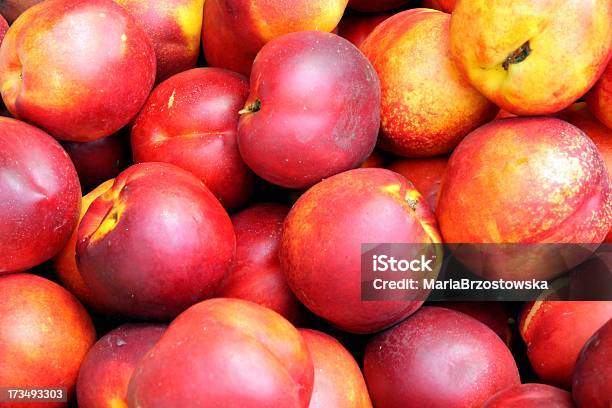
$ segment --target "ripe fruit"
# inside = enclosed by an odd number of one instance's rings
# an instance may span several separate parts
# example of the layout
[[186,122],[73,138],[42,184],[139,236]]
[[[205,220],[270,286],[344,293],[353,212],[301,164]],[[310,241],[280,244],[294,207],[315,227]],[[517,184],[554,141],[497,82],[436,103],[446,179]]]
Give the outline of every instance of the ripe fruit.
[[125,132],[120,132],[116,134],[89,142],[63,142],[62,145],[70,157],[76,169],[82,188],[86,191],[108,180],[117,176],[130,162],[130,150],[128,136]]
[[458,408],[480,407],[490,396],[503,389],[520,383],[518,369],[508,348],[487,326],[464,314],[443,308],[423,307],[415,314],[399,325],[374,337],[365,349],[364,372],[372,400],[376,407],[421,407],[428,406]]
[[376,332],[404,319],[420,307],[422,300],[403,301],[399,300],[361,301],[361,243],[440,243],[439,236],[433,215],[418,192],[400,175],[384,169],[371,168],[353,170],[336,175],[314,186],[298,199],[286,219],[283,231],[280,254],[281,266],[293,291],[306,307],[319,316],[346,331],[361,333]]
[[156,82],[160,82],[175,74],[195,67],[199,53],[204,0],[157,0],[150,2],[139,0],[113,0],[126,9],[142,27],[150,39],[155,52],[157,64]]
[[[55,273],[62,285],[78,298],[82,302],[86,305],[98,311],[103,310],[103,306],[89,287],[85,283],[78,269],[76,258],[76,248],[78,233],[78,222],[66,244],[54,259],[53,265]],[[79,223],[87,211],[93,201],[106,192],[111,189],[114,183],[114,179],[110,179],[100,185],[82,198]]]
[[521,316],[520,332],[527,346],[527,353],[532,366],[538,377],[545,382],[570,389],[574,368],[580,351],[589,338],[603,325],[612,318],[612,301],[537,301],[526,306]]
[[251,79],[251,91],[239,123],[238,143],[243,159],[259,176],[277,185],[292,188],[303,188],[308,187],[329,176],[359,166],[371,153],[376,142],[380,118],[380,86],[375,72],[370,64],[356,48],[346,40],[333,34],[311,31],[289,34],[270,42],[260,51],[254,64]]
[[602,76],[589,93],[587,94],[586,99],[589,108],[597,118],[609,128],[612,129],[612,62],[606,68]]
[[592,86],[603,71],[609,59],[612,42],[612,3],[608,0],[520,0],[516,1],[500,0],[459,1],[452,14],[450,34],[451,51],[458,66],[480,92],[503,109],[518,115],[533,115],[554,113],[570,105],[579,98]]
[[315,330],[301,329],[300,332],[306,343],[313,361],[315,375],[314,380],[314,385],[310,401],[309,408],[371,408],[372,406],[364,378],[358,365],[350,353],[334,338],[324,333]]
[[610,362],[612,358],[612,320],[610,320],[600,329],[590,339],[582,350],[574,371],[572,392],[576,403],[579,408],[585,407],[592,408],[605,408],[612,405],[612,366]]
[[372,63],[380,78],[382,93],[382,114],[380,147],[398,155],[413,157],[426,157],[449,153],[467,133],[493,118],[497,111],[496,107],[476,91],[455,67],[449,52],[449,15],[430,9],[415,9],[397,14],[379,24],[360,46],[361,50]]
[[442,178],[443,178],[448,162],[448,157],[431,157],[433,158],[413,159],[398,159],[391,163],[387,168],[400,174],[407,178],[423,196],[432,210],[435,212]]
[[[69,396],[73,393],[79,368],[88,350],[95,341],[95,332],[90,318],[85,310],[70,293],[55,283],[35,275],[27,274],[14,274],[0,277],[0,356],[0,387],[21,388],[66,388]],[[10,404],[2,403],[3,407],[21,407],[22,403]],[[48,403],[30,405],[46,407]]]
[[123,8],[110,0],[73,1],[69,0],[49,0],[30,8],[9,29],[0,49],[0,92],[9,111],[16,117],[35,124],[59,139],[73,141],[90,141],[113,134],[127,124],[139,111],[151,90],[155,77],[155,55],[150,41],[142,29]]
[[507,388],[499,392],[485,402],[482,408],[574,408],[571,394],[564,390],[544,384],[523,384]]
[[277,312],[290,321],[295,323],[302,313],[302,308],[288,286],[285,277],[281,271],[278,253],[283,222],[289,210],[286,206],[278,204],[259,204],[248,208],[232,216],[232,221],[236,235],[236,256],[234,266],[227,275],[223,285],[218,294],[219,297],[228,297],[248,300],[266,307]]
[[342,16],[348,0],[293,0],[290,4],[273,0],[206,0],[204,6],[202,43],[206,59],[210,66],[225,68],[245,75],[249,75],[253,61],[261,48],[270,41],[289,33],[310,30],[317,30],[330,32],[336,27]]
[[[612,220],[612,205],[610,185],[605,165],[595,146],[583,132],[568,123],[552,118],[515,118],[495,121],[476,130],[466,137],[451,156],[441,187],[436,213],[444,241],[450,243],[600,243],[609,231]],[[473,270],[482,276],[493,278],[518,279],[550,279],[564,271],[568,263],[578,264],[585,257],[567,246],[545,245],[520,246],[482,246],[481,251],[490,261]],[[566,260],[560,257],[558,250],[569,250]]]
[[273,405],[280,407],[308,407],[313,385],[313,363],[304,340],[298,331],[287,321],[275,312],[250,302],[236,299],[219,298],[205,301],[191,307],[175,319],[160,340],[138,364],[131,379],[128,390],[129,406],[144,407],[206,407],[221,406],[250,408]]
[[236,140],[237,127],[239,117],[238,112],[243,106],[249,92],[247,80],[242,76],[226,70],[215,68],[199,68],[180,73],[163,82],[152,93],[135,122],[132,132],[132,145],[135,162],[151,162],[155,161],[171,163],[191,172],[204,182],[226,208],[235,208],[243,205],[250,196],[253,188],[253,175],[240,156]]
[[177,315],[191,305],[214,294],[233,261],[235,250],[235,237],[229,217],[210,191],[193,175],[173,165],[162,163],[146,163],[132,166],[119,175],[110,189],[93,201],[79,224],[76,252],[77,265],[85,283],[105,306],[106,312],[144,319],[169,319]]
[[158,341],[166,329],[166,325],[154,324],[125,324],[104,335],[88,352],[81,366],[77,383],[77,391],[78,407],[83,408],[108,407],[113,408],[127,407],[127,392],[129,381],[136,365],[140,360]]
[[0,273],[22,271],[37,265],[49,259],[64,246],[77,222],[80,205],[81,193],[76,171],[67,154],[55,140],[44,132],[34,127],[13,119],[0,117],[0,248]]

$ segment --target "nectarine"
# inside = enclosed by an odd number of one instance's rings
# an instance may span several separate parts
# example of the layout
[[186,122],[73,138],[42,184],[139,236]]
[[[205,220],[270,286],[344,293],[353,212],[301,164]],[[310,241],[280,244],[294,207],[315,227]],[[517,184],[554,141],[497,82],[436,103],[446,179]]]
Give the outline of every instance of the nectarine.
[[477,89],[501,108],[518,115],[550,114],[561,110],[580,98],[595,82],[601,74],[609,60],[612,41],[612,3],[608,0],[474,0],[458,2],[452,14],[450,34],[451,51],[459,67]]
[[[0,387],[21,388],[64,388],[69,398],[73,393],[80,365],[89,349],[95,341],[95,331],[90,318],[79,302],[66,290],[53,282],[35,275],[27,274],[14,274],[0,277],[0,356]],[[67,405],[59,403],[42,403],[33,403],[26,406],[42,408]],[[4,408],[18,408],[24,406],[22,402],[0,404]]]
[[77,396],[79,408],[96,408],[100,407],[117,408],[127,408],[127,391],[129,382],[135,367],[140,360],[158,341],[166,329],[166,325],[156,324],[125,324],[108,333],[97,341],[86,355],[79,372],[77,383]]
[[218,68],[198,68],[177,74],[156,87],[135,121],[131,137],[134,159],[137,162],[157,161],[171,163],[191,172],[204,182],[226,208],[235,208],[244,204],[253,190],[253,174],[243,161],[238,150],[236,136],[239,116],[238,112],[242,107],[249,93],[248,82],[241,75]]
[[143,28],[151,41],[156,55],[157,67],[156,81],[160,82],[175,74],[195,67],[199,54],[203,12],[204,0],[157,0],[153,1],[131,0],[113,0],[126,9]]
[[419,300],[404,301],[396,300],[363,301],[361,297],[361,243],[393,243],[397,242],[434,244],[440,242],[434,217],[421,195],[401,176],[386,169],[370,168],[352,170],[329,178],[314,186],[298,199],[286,219],[281,240],[280,261],[289,284],[299,300],[314,313],[346,331],[361,333],[376,332],[397,323],[416,311],[423,302]]
[[120,174],[115,180],[112,187],[92,202],[79,224],[76,251],[77,265],[85,283],[103,304],[107,313],[116,313],[136,318],[155,319],[168,319],[174,317],[191,305],[214,294],[233,261],[235,250],[235,235],[228,215],[209,190],[192,174],[173,165],[164,163],[146,163],[132,166]]
[[54,139],[44,132],[34,127],[14,119],[0,117],[0,248],[0,274],[8,272],[22,271],[37,265],[51,258],[64,246],[77,222],[81,197],[79,182],[74,166],[66,153]]
[[380,148],[399,155],[413,157],[427,157],[450,153],[463,137],[478,126],[492,119],[497,112],[497,108],[477,91],[463,76],[455,66],[449,51],[449,15],[438,11],[427,9],[413,9],[394,15],[377,26],[359,48],[372,63],[380,78],[382,91],[382,111]]
[[251,302],[237,299],[218,298],[205,301],[191,307],[175,319],[159,341],[138,364],[131,379],[128,390],[129,407],[229,407],[252,408],[269,406],[307,408],[311,396],[314,375],[313,364],[306,343],[297,329],[275,312]]
[[301,329],[300,331],[310,352],[313,361],[314,371],[314,384],[309,408],[371,408],[372,404],[368,392],[361,370],[351,354],[334,338],[324,333],[315,330]]
[[464,314],[444,308],[423,307],[407,320],[372,339],[366,349],[364,361],[364,373],[372,401],[376,407],[411,407],[480,408],[485,401],[500,390],[520,383],[518,369],[510,351],[494,332],[482,323]]
[[38,4],[29,9],[16,20],[8,31],[0,49],[0,92],[8,110],[16,117],[35,124],[59,139],[73,141],[88,141],[111,135],[127,124],[138,112],[144,103],[154,83],[156,65],[153,47],[147,35],[126,10],[111,0],[74,1],[70,0],[49,0]]
[[537,301],[527,304],[522,313],[519,329],[527,347],[527,353],[532,366],[539,378],[545,382],[567,388],[571,388],[572,374],[580,351],[591,336],[612,317],[612,301]]
[[239,122],[238,141],[240,152],[247,165],[263,178],[277,185],[292,188],[303,188],[311,186],[324,178],[359,166],[372,153],[377,138],[380,119],[380,85],[375,71],[363,55],[348,41],[334,34],[309,31],[289,34],[268,43],[259,53],[254,63],[251,78],[251,91]]
[[579,408],[606,408],[612,406],[612,366],[610,362],[612,358],[612,320],[609,320],[606,324],[595,333],[584,346],[577,362],[573,376],[573,385],[572,390],[575,402]]
[[283,223],[289,210],[286,206],[278,204],[259,204],[248,208],[232,216],[232,221],[236,235],[236,256],[234,265],[228,273],[217,296],[245,299],[272,309],[290,321],[295,323],[302,313],[302,308],[290,289],[281,270],[278,254]]

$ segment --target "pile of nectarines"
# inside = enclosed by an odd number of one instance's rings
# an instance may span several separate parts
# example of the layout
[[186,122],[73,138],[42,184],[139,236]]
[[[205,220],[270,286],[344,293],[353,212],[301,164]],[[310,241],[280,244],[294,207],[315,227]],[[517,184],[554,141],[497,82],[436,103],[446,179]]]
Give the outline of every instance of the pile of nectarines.
[[[454,256],[481,279],[557,280],[577,264],[589,276],[584,262],[598,246],[612,241],[612,0],[0,0],[0,337],[0,407],[165,408],[216,407],[337,408],[612,408],[612,300],[558,300],[553,289],[528,302],[427,300],[427,290],[411,298],[392,296],[371,300],[364,295],[364,244],[404,244],[474,248],[478,262],[457,250]],[[519,255],[506,245],[540,245],[538,251]],[[597,259],[611,272],[608,251]],[[581,252],[559,250],[579,243]]]

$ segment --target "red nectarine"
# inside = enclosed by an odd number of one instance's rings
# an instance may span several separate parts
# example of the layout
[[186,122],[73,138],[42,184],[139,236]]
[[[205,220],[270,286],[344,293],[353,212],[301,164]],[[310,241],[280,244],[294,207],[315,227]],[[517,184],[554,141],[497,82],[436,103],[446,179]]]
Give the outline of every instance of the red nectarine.
[[164,163],[146,163],[132,166],[119,175],[110,189],[94,200],[79,224],[76,251],[77,265],[85,283],[103,304],[108,313],[117,313],[131,317],[153,319],[167,319],[172,318],[193,304],[214,294],[233,261],[235,250],[235,235],[228,215],[209,190],[192,174],[173,165]]
[[0,117],[0,248],[0,274],[8,272],[22,271],[37,265],[51,258],[64,246],[77,222],[80,207],[81,193],[77,173],[67,154],[54,139],[41,130],[14,119]]
[[348,41],[334,34],[310,31],[285,35],[270,42],[262,48],[254,63],[251,78],[251,91],[239,122],[238,141],[240,152],[246,163],[260,176],[268,181],[284,187],[299,188],[309,187],[324,178],[359,166],[371,153],[376,142],[380,120],[380,88],[377,76],[371,65],[359,51]]
[[395,327],[374,337],[367,346],[364,361],[364,374],[375,407],[411,407],[480,408],[483,402],[500,390],[520,383],[518,369],[510,351],[494,332],[482,323],[462,313],[443,308],[423,307],[407,320]]

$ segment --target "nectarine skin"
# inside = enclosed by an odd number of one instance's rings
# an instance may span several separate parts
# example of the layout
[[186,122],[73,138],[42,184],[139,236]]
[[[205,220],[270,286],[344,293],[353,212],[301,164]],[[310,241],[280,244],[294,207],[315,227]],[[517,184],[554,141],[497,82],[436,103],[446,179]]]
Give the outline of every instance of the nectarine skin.
[[[86,305],[98,311],[104,310],[101,303],[96,297],[95,293],[86,285],[78,269],[76,258],[76,246],[78,234],[78,223],[66,244],[58,254],[54,257],[53,266],[55,273],[62,285],[66,288],[82,302]],[[100,185],[82,198],[79,222],[85,214],[92,202],[107,191],[113,186],[114,179],[110,179]]]
[[586,96],[586,100],[589,108],[597,118],[609,128],[612,129],[612,63],[609,63],[601,77],[591,90]]
[[41,130],[15,119],[0,117],[0,248],[0,274],[10,272],[22,271],[37,265],[51,258],[64,246],[77,222],[81,197],[81,192],[76,171],[67,154],[53,138]]
[[127,391],[129,382],[136,365],[142,358],[158,341],[166,329],[167,325],[157,324],[125,324],[108,333],[97,341],[87,354],[80,368],[77,383],[77,398],[79,408],[96,408],[100,407],[119,408],[127,408]]
[[334,34],[309,31],[289,34],[268,43],[259,53],[254,63],[251,78],[251,91],[239,122],[238,141],[240,152],[247,165],[263,178],[277,185],[292,188],[304,188],[312,185],[324,178],[359,166],[372,152],[376,142],[380,120],[380,87],[376,72],[364,56],[348,41]]
[[612,406],[612,366],[610,362],[612,359],[612,320],[610,320],[591,337],[584,347],[577,362],[573,377],[573,386],[572,390],[575,402],[579,408],[606,408]]
[[458,0],[425,0],[421,3],[423,7],[430,8],[442,11],[451,14],[456,6]]
[[73,141],[88,141],[111,135],[127,124],[138,112],[147,98],[155,79],[155,54],[150,41],[145,32],[122,7],[110,0],[73,1],[69,0],[50,0],[38,4],[29,9],[11,26],[0,48],[0,92],[9,111],[16,117],[35,124],[59,139]]
[[545,384],[528,383],[507,388],[499,392],[485,402],[482,408],[574,408],[571,394],[564,390]]
[[125,8],[143,28],[151,41],[156,54],[157,68],[156,81],[160,82],[175,74],[187,70],[196,66],[200,48],[200,43],[204,0],[155,0],[154,2],[138,0],[113,0]]
[[306,307],[319,316],[346,331],[359,333],[376,332],[400,321],[418,309],[423,302],[418,300],[408,301],[389,300],[379,301],[361,301],[361,243],[440,243],[434,217],[424,200],[411,184],[398,174],[384,169],[370,168],[352,170],[329,178],[314,186],[299,198],[291,210],[284,224],[280,254],[281,266],[293,291]]
[[560,111],[581,97],[597,80],[608,63],[612,41],[612,3],[608,0],[476,0],[472,1],[459,1],[452,13],[450,35],[451,52],[458,66],[480,92],[503,109],[518,115],[535,115],[548,114]]
[[395,154],[410,157],[424,157],[448,154],[467,133],[495,117],[498,109],[475,89],[463,76],[455,66],[449,51],[449,14],[429,9],[412,9],[392,16],[377,26],[359,48],[372,63],[380,78],[382,91],[382,111],[380,147]]
[[313,363],[305,341],[296,328],[275,312],[251,302],[237,299],[218,298],[202,302],[191,307],[175,319],[160,340],[138,364],[131,379],[128,390],[129,407],[228,407],[245,408],[268,407],[308,407],[313,387],[314,376]]
[[[594,142],[606,165],[608,172],[608,176],[612,178],[612,128],[608,128],[596,119],[589,111],[584,103],[577,103],[560,112],[557,117],[570,123],[582,130]],[[609,231],[604,242],[608,243],[612,243],[612,231]]]
[[290,289],[281,270],[278,255],[283,222],[289,210],[286,206],[278,204],[259,204],[248,208],[232,216],[232,221],[236,235],[236,256],[233,268],[228,273],[217,296],[248,300],[274,310],[290,321],[295,323],[302,314],[302,308]]
[[307,329],[299,329],[306,343],[313,361],[315,375],[314,380],[314,385],[310,401],[309,408],[371,408],[372,404],[368,392],[361,370],[351,354],[334,338],[319,331]]
[[157,161],[171,163],[191,172],[204,182],[226,208],[242,207],[253,191],[254,176],[240,156],[236,139],[239,116],[238,112],[243,106],[249,92],[248,81],[240,75],[227,70],[216,68],[198,68],[177,74],[156,87],[133,125],[131,138],[134,158],[135,162],[146,162]]
[[438,307],[423,307],[404,322],[374,337],[367,346],[364,361],[364,373],[372,401],[376,407],[387,407],[420,408],[424,406],[454,408],[480,408],[483,402],[500,390],[520,383],[518,369],[510,351],[494,332],[482,323],[462,313]]
[[132,166],[119,175],[110,189],[93,201],[79,224],[76,252],[78,269],[86,283],[109,312],[137,318],[156,319],[169,319],[177,315],[191,305],[214,294],[233,261],[235,250],[235,235],[228,215],[212,194],[195,176],[173,165],[164,163],[145,163]]
[[612,317],[612,302],[608,301],[536,301],[526,305],[521,315],[520,333],[526,344],[528,357],[535,372],[542,381],[569,389],[571,387],[572,375],[580,351],[591,336]]
[[[95,331],[89,315],[78,301],[66,290],[53,282],[35,275],[27,274],[13,274],[0,277],[0,356],[0,387],[21,388],[66,388],[69,398],[73,392],[80,366],[87,352],[95,341]],[[27,403],[26,406],[43,408],[65,406],[65,403]],[[24,403],[1,403],[3,408],[20,408]]]
[[202,37],[202,43],[206,60],[210,66],[225,68],[248,76],[257,53],[268,42],[289,33],[311,30],[330,32],[335,29],[341,18],[348,0],[293,0],[289,2],[274,0],[206,0],[204,6]]

